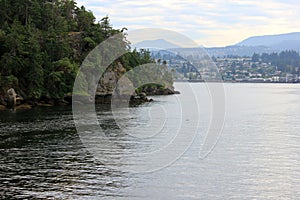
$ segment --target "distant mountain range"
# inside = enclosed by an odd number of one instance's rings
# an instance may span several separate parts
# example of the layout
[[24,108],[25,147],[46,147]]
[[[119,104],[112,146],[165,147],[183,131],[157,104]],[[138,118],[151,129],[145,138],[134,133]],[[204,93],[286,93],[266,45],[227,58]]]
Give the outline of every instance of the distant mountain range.
[[258,36],[250,37],[236,44],[236,45],[243,46],[260,46],[258,45],[271,47],[274,46],[278,46],[278,45],[286,42],[289,44],[291,44],[291,42],[300,42],[300,32],[296,32],[294,33],[280,34],[276,35],[272,35]]
[[144,48],[152,50],[152,49],[156,50],[161,49],[168,49],[181,48],[181,47],[177,45],[163,39],[159,39],[155,40],[145,40],[132,45],[133,48],[138,48],[136,49]]
[[[278,52],[286,50],[294,50],[300,52],[300,32],[293,32],[295,33],[280,34],[276,35],[272,35],[258,36],[250,37],[234,45],[223,47],[218,47],[206,48],[204,47],[210,56],[221,56],[221,57],[229,55],[240,56],[251,56],[255,53],[265,53]],[[159,39],[157,40],[146,40],[133,45],[132,48],[146,48],[151,50],[164,49],[170,49],[181,48],[177,45],[163,39]]]

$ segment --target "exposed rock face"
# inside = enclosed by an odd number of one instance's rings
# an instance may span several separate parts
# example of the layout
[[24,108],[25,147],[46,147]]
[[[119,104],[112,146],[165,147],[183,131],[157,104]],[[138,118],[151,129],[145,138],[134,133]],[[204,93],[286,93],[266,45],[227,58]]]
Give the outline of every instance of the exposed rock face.
[[[117,63],[116,65],[108,68],[101,78],[98,85],[97,91],[97,95],[108,95],[108,94],[112,95],[116,86],[117,86],[117,82],[126,71],[126,70],[122,65],[121,63]],[[124,81],[127,81],[122,84],[130,84],[132,85],[131,81],[129,79]],[[126,78],[122,78],[123,81]]]
[[126,70],[122,65],[121,63],[117,63],[115,66],[108,68],[106,72],[104,73],[99,82],[97,90],[95,99],[96,103],[111,103],[112,97],[114,95],[119,99],[129,100],[132,96],[136,96],[135,90],[134,89],[133,84],[127,77],[123,76],[122,76],[126,71]]
[[[112,101],[112,99],[119,104],[125,103],[129,103],[134,105],[146,102],[152,101],[152,99],[148,99],[146,95],[160,95],[177,94],[172,85],[164,88],[154,87],[145,88],[143,91],[139,91],[139,94],[136,93],[134,85],[131,80],[124,75],[126,72],[126,68],[119,62],[108,68],[101,78],[98,85],[95,98],[91,96],[78,94],[77,99],[78,103],[91,102],[95,99],[95,103],[102,104],[110,104]],[[50,97],[45,96],[37,101],[28,100],[28,99],[25,100],[17,94],[14,88],[11,88],[6,91],[4,90],[0,96],[0,109],[8,108],[19,109],[28,109],[34,106],[45,106],[64,105],[71,104],[73,95],[69,94],[64,97],[64,100],[60,99],[61,100],[53,99]]]
[[111,103],[111,98],[115,87],[117,83],[118,77],[117,72],[111,69],[110,69],[104,73],[99,82],[95,98],[95,102],[100,104],[107,103]]
[[14,89],[15,88],[11,88],[7,90],[7,107],[10,108],[14,108],[21,103],[19,102],[23,100],[24,99],[20,96],[18,96]]
[[117,95],[124,96],[134,96],[136,95],[135,90],[135,89],[132,82],[125,76],[122,77],[122,78],[118,80],[118,84],[115,90],[115,92]]
[[112,94],[117,82],[117,74],[115,72],[111,71],[107,72],[106,72],[100,80],[97,90],[97,95],[105,95],[109,94],[112,95]]
[[7,107],[12,108],[14,108],[16,106],[17,102],[17,95],[14,89],[12,88],[11,88],[7,90]]
[[107,69],[101,78],[99,82],[96,94],[95,101],[97,103],[111,103],[113,94],[118,100],[124,101],[129,100],[132,102],[145,102],[150,101],[146,95],[164,95],[176,94],[180,93],[175,90],[172,84],[164,88],[154,87],[145,87],[141,94],[136,94],[134,86],[131,80],[125,76],[123,76],[126,72],[126,70],[121,63],[117,63],[117,64]]

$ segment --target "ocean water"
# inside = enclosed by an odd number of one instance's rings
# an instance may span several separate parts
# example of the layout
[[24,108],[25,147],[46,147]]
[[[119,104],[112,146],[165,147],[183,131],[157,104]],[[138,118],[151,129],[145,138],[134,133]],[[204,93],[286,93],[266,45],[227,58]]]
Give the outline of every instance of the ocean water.
[[[50,108],[36,108],[25,111],[0,111],[0,199],[24,198],[33,199],[299,199],[300,192],[300,84],[246,84],[228,83],[216,86],[203,83],[176,83],[175,87],[182,94],[167,96],[153,96],[154,101],[137,106],[112,110],[107,106],[96,105],[99,129],[95,129],[95,133],[101,132],[103,140],[90,141],[85,139],[89,133],[77,132],[73,119],[71,106]],[[97,152],[90,148],[95,144]]]

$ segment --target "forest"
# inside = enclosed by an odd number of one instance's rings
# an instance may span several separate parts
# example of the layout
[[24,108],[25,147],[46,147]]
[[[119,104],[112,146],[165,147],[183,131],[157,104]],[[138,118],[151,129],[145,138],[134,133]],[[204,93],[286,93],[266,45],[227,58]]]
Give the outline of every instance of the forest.
[[264,53],[260,54],[254,53],[252,57],[252,61],[255,62],[271,63],[273,66],[277,66],[277,69],[283,72],[288,73],[296,74],[299,72],[300,64],[300,57],[299,53],[293,50],[287,50],[279,53],[276,53],[276,52],[268,54],[269,53]]
[[45,97],[55,99],[61,99],[66,95],[71,93],[74,81],[79,68],[81,64],[90,51],[103,41],[116,34],[123,34],[124,39],[122,48],[130,51],[118,59],[127,70],[142,64],[153,62],[148,51],[130,50],[129,43],[126,39],[126,28],[120,29],[113,28],[111,24],[108,16],[104,16],[100,21],[96,21],[96,18],[91,11],[86,9],[84,6],[78,7],[74,0],[0,0],[0,96],[3,103],[6,90],[13,87],[24,99],[35,101]]

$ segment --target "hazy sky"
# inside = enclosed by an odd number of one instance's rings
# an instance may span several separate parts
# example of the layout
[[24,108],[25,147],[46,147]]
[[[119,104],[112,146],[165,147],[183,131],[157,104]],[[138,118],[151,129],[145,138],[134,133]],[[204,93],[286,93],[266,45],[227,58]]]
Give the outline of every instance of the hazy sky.
[[300,32],[300,1],[296,0],[223,0],[84,0],[77,0],[78,6],[83,5],[89,10],[93,11],[98,20],[107,15],[109,16],[114,27],[119,28],[126,27],[130,30],[145,28],[166,28],[183,34],[192,39],[200,45],[209,46],[224,46],[234,44],[250,36],[296,32]]

